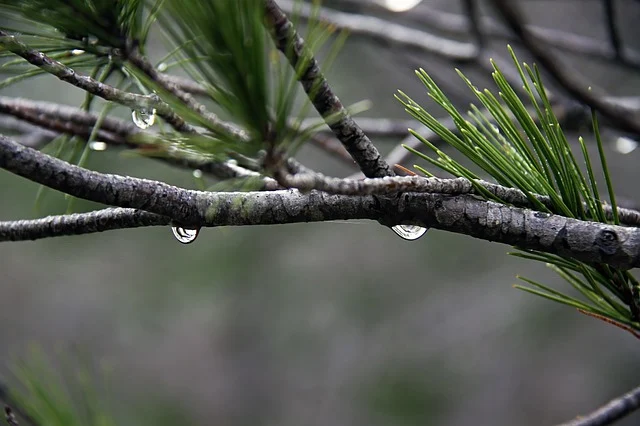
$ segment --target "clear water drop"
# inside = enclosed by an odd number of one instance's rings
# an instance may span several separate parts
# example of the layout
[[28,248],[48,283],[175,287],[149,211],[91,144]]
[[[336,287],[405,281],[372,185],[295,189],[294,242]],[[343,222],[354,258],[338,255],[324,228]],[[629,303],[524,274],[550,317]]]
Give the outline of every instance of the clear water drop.
[[414,225],[396,225],[391,228],[397,235],[404,239],[409,241],[416,240],[423,236],[427,232],[429,228],[426,228]]
[[136,126],[142,129],[146,129],[153,125],[155,121],[156,115],[156,109],[152,109],[150,113],[147,109],[142,109],[138,110],[132,110],[132,120]]
[[194,169],[192,173],[194,178],[198,179],[202,178],[203,174],[202,170],[198,169]]
[[81,49],[74,49],[72,50],[71,51],[71,55],[76,56],[77,56],[81,55],[85,53],[85,51]]
[[89,148],[94,151],[105,151],[107,148],[108,147],[106,143],[104,142],[98,141],[94,141],[89,144]]
[[196,239],[199,234],[200,228],[192,229],[193,228],[176,227],[172,227],[172,231],[174,236],[179,242],[183,244],[187,244],[191,243],[196,240]]
[[165,72],[167,70],[168,66],[166,63],[163,62],[157,65],[157,70],[160,72]]
[[615,150],[624,155],[628,154],[634,151],[638,147],[638,142],[632,139],[625,137],[618,137],[615,143]]

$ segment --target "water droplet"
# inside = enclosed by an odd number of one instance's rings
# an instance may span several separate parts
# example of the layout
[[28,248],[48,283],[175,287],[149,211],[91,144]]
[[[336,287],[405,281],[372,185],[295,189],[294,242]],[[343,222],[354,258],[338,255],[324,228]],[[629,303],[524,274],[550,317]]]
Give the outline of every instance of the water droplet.
[[632,139],[625,137],[618,137],[615,143],[615,149],[620,153],[625,155],[630,153],[634,151],[638,146],[638,142]]
[[200,230],[200,228],[193,229],[189,228],[177,227],[172,227],[173,234],[178,241],[183,244],[187,244],[191,243],[196,240]]
[[163,72],[167,70],[168,66],[166,63],[162,62],[163,63],[158,64],[157,69],[159,72]]
[[71,51],[71,55],[76,56],[82,55],[85,51],[81,49],[74,49]]
[[132,120],[136,126],[142,129],[146,129],[153,125],[155,121],[156,113],[156,109],[152,109],[150,113],[147,109],[142,109],[138,110],[132,110]]
[[202,178],[203,174],[202,170],[198,169],[194,169],[196,170],[193,170],[193,177],[198,179]]
[[106,150],[108,146],[107,145],[105,142],[98,141],[94,141],[90,143],[89,148],[94,151],[104,151]]
[[391,228],[397,235],[404,239],[409,241],[416,240],[423,236],[427,232],[429,228],[426,228],[414,225],[396,225]]

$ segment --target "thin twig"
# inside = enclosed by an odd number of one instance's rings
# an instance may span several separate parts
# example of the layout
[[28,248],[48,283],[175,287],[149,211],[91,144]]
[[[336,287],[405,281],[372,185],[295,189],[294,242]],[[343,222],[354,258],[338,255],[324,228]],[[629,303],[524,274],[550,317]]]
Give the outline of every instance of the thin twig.
[[[626,48],[624,58],[618,58],[612,50],[610,43],[595,38],[567,32],[562,30],[528,24],[524,27],[541,41],[555,48],[604,60],[613,61],[621,65],[635,69],[640,68],[640,52]],[[418,7],[409,16],[420,23],[439,30],[455,34],[467,35],[470,31],[470,23],[467,16],[455,13],[440,11],[432,7]],[[486,36],[510,40],[514,40],[514,35],[500,22],[489,16],[482,16],[479,20],[481,30]]]
[[[327,8],[321,8],[320,19],[340,29],[345,29],[354,34],[362,35],[387,42],[398,43],[406,47],[415,48],[439,55],[455,61],[464,61],[475,60],[479,50],[471,43],[461,42],[445,38],[420,30],[411,28],[375,17],[343,12]],[[313,16],[313,8],[307,4],[298,4],[289,0],[282,0],[278,2],[287,13],[298,13],[303,18],[308,19]]]
[[0,241],[19,241],[34,240],[56,236],[80,235],[118,229],[123,229],[152,226],[167,226],[171,224],[170,218],[140,210],[121,208],[110,208],[102,210],[86,213],[52,216],[32,220],[0,221]]
[[163,88],[183,102],[189,109],[198,114],[205,120],[210,130],[218,134],[240,142],[249,142],[249,137],[247,133],[231,124],[224,121],[219,118],[213,113],[207,110],[205,106],[197,101],[190,93],[181,89],[174,81],[158,71],[146,58],[132,51],[127,57],[130,62]]
[[603,0],[603,4],[605,12],[607,29],[610,44],[614,52],[616,58],[622,59],[623,55],[623,50],[621,36],[619,33],[617,26],[616,18],[615,13],[616,15],[614,0]]
[[640,408],[640,388],[639,386],[621,397],[614,399],[594,412],[584,416],[581,416],[576,419],[557,426],[605,426],[610,425],[632,413]]
[[299,79],[305,91],[309,96],[314,106],[328,124],[367,177],[375,177],[390,176],[394,174],[391,168],[382,158],[377,149],[352,118],[342,104],[339,98],[334,94],[319,67],[318,63],[302,39],[298,34],[292,23],[273,0],[265,0],[265,8],[267,21],[277,46],[286,56],[294,69],[299,69],[301,64],[306,65],[300,73]]
[[57,77],[61,80],[106,100],[115,102],[133,109],[156,109],[157,114],[170,124],[176,130],[188,133],[195,133],[195,129],[174,112],[168,104],[163,101],[155,94],[147,95],[140,95],[124,91],[98,81],[90,77],[77,74],[74,70],[38,51],[30,48],[12,35],[0,30],[0,46],[22,57],[30,63]]
[[[97,115],[67,105],[45,102],[37,102],[27,99],[4,97],[0,96],[0,113],[9,114],[28,122],[53,131],[81,137],[87,139],[98,120]],[[154,158],[175,166],[191,169],[198,169],[219,179],[252,178],[260,175],[235,164],[233,161],[214,161],[198,156],[182,154],[178,151],[161,150]],[[115,146],[124,146],[134,149],[139,149],[141,154],[147,154],[146,150],[159,149],[156,145],[141,143],[134,140],[135,135],[143,132],[136,126],[131,123],[112,117],[104,117],[101,122],[101,127],[97,135],[97,139]],[[274,190],[280,188],[272,178],[263,177],[262,187],[255,189]],[[43,138],[44,143],[51,141]],[[39,146],[28,145],[35,148]]]

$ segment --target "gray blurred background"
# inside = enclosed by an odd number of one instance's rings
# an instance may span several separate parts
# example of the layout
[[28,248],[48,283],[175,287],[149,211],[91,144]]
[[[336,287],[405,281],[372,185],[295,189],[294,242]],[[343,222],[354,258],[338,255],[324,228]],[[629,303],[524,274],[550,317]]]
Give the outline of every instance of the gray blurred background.
[[[509,247],[432,229],[419,241],[406,242],[375,222],[306,224],[265,227],[205,229],[192,245],[178,244],[168,228],[150,228],[0,245],[0,364],[8,383],[16,383],[6,366],[29,352],[29,344],[38,344],[48,353],[83,353],[97,364],[109,364],[110,387],[102,395],[115,406],[116,419],[123,424],[266,425],[543,425],[561,422],[588,411],[640,383],[640,343],[630,334],[561,306],[511,288],[517,273],[570,293],[569,286],[542,265],[508,257]],[[423,66],[462,107],[472,100],[452,68],[459,65],[444,58],[355,35],[350,37],[327,77],[346,105],[368,98],[374,104],[362,117],[408,118],[393,97],[396,88],[426,102],[423,90],[412,70]],[[538,25],[606,39],[601,1],[594,0],[527,0],[527,18]],[[61,194],[49,190],[37,212],[35,205],[37,185],[0,170],[0,221],[63,213],[68,203]],[[110,149],[92,154],[87,167],[101,171],[162,180],[186,187],[196,187],[191,173]],[[640,95],[637,70],[586,57],[556,52],[613,95]],[[0,94],[79,105],[84,94],[48,75],[4,90]],[[618,195],[638,201],[638,150],[624,155],[614,149],[615,132],[606,132],[608,157]],[[620,23],[626,47],[639,49],[637,23],[640,18],[640,3],[630,0],[618,1]],[[298,159],[327,175],[345,176],[355,172],[316,148],[306,146]],[[418,10],[461,11],[457,1],[425,0],[415,10],[385,18],[438,33],[419,21]],[[488,55],[507,65],[506,40],[491,41]],[[491,85],[485,70],[463,65],[479,87]],[[375,140],[383,153],[391,150],[399,139]],[[151,50],[157,61],[166,51],[159,36]],[[88,203],[76,202],[77,211],[96,207]],[[640,424],[638,414],[619,425]],[[528,59],[522,46],[512,43],[522,59]],[[354,9],[336,0],[330,6]],[[119,107],[117,114],[125,118],[131,113]]]

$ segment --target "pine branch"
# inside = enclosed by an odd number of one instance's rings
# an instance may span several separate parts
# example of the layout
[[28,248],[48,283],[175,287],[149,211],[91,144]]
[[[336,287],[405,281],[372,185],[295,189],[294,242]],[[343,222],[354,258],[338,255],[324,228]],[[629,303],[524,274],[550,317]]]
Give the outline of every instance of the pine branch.
[[[4,97],[0,96],[0,113],[8,114],[49,130],[81,137],[87,139],[98,120],[98,116],[80,109],[61,104],[17,98]],[[239,166],[232,161],[213,161],[193,156],[185,156],[177,152],[167,153],[163,156],[153,157],[169,164],[190,169],[198,169],[219,179],[229,179],[255,177],[259,174]],[[154,146],[133,141],[132,137],[143,132],[136,126],[129,122],[111,117],[103,117],[97,136],[98,140],[117,146],[124,146],[135,149]],[[270,178],[262,177],[262,186],[255,189],[270,190],[278,189],[277,183]]]
[[370,178],[395,175],[393,171],[383,159],[374,145],[345,109],[338,97],[334,94],[320,69],[319,64],[298,34],[292,23],[273,0],[265,0],[265,6],[267,21],[278,49],[283,52],[294,69],[300,68],[300,64],[305,63],[305,69],[301,72],[299,79],[304,89],[316,109],[327,122],[330,127],[366,176]]
[[57,77],[61,80],[106,100],[115,102],[133,109],[156,109],[157,114],[170,124],[175,130],[187,133],[195,133],[195,129],[174,112],[168,104],[163,101],[156,95],[140,95],[124,91],[98,81],[87,76],[78,75],[74,70],[38,51],[30,48],[13,36],[0,29],[0,46],[22,57],[30,63]]
[[610,425],[632,413],[640,408],[640,387],[637,387],[628,393],[611,401],[597,410],[585,416],[580,416],[576,419],[557,426],[603,426]]
[[[312,190],[317,190],[340,195],[390,195],[404,192],[421,193],[431,193],[447,195],[463,195],[467,194],[482,195],[474,186],[471,181],[465,178],[445,179],[434,177],[427,178],[418,176],[353,179],[344,179],[325,176],[319,173],[309,173],[289,174],[282,171],[275,176],[282,186],[299,189],[304,192]],[[474,183],[482,186],[485,190],[509,204],[520,207],[533,208],[531,202],[523,192],[516,188],[510,188],[477,179]],[[640,212],[629,209],[617,208],[621,223],[625,225],[640,227]],[[547,196],[533,195],[537,200],[547,207],[552,207],[551,199]],[[610,220],[613,216],[612,208],[608,205],[601,206]]]
[[192,191],[149,180],[98,173],[69,164],[12,141],[5,137],[0,137],[0,167],[41,184],[77,197],[113,206],[138,209],[172,218],[172,223],[187,227],[279,224],[318,221],[361,219],[377,220],[387,227],[402,223],[445,230],[528,249],[556,254],[589,263],[604,263],[624,270],[640,266],[640,228],[630,228],[577,220],[480,200],[470,195],[450,196],[439,194],[404,193],[383,202],[375,196],[352,196],[330,195],[315,191],[305,195],[297,191],[279,191],[236,193]]
[[160,72],[144,57],[135,52],[133,52],[126,56],[130,62],[163,88],[183,102],[190,110],[198,114],[205,119],[210,129],[227,138],[241,142],[249,142],[249,137],[246,132],[220,119],[213,113],[207,110],[205,106],[197,101],[191,94],[183,90],[169,78]]

